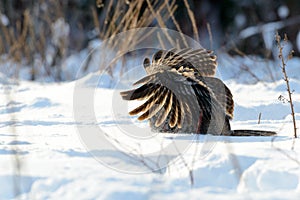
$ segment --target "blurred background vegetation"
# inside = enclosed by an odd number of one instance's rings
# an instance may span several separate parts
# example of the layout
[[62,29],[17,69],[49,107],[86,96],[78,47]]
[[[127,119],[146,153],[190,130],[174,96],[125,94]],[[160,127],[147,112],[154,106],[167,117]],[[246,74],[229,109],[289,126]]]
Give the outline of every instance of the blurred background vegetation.
[[[66,0],[62,1],[52,0],[1,0],[0,5],[0,47],[1,63],[21,63],[16,68],[24,66],[31,66],[31,81],[36,79],[37,66],[42,65],[46,74],[50,75],[54,73],[57,81],[63,79],[60,75],[62,61],[67,57],[88,47],[90,41],[97,39],[104,40],[117,33],[134,28],[154,26],[165,27],[179,31],[196,39],[206,48],[215,50],[220,48],[232,55],[257,55],[263,58],[273,59],[272,49],[275,43],[275,32],[287,33],[296,56],[299,56],[300,46],[300,0],[294,0],[214,0],[146,0],[142,1],[126,0]],[[6,71],[11,77],[15,70],[9,70],[6,65]]]

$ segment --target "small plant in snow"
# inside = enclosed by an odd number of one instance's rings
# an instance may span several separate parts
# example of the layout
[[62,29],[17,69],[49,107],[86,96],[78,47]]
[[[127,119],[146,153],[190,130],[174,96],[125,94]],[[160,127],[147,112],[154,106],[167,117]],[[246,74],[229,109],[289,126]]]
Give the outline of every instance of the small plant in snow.
[[[294,137],[297,138],[297,130],[295,116],[294,107],[292,98],[292,94],[293,92],[290,87],[289,80],[286,70],[286,65],[287,61],[293,57],[293,49],[288,55],[287,59],[286,61],[283,54],[283,46],[281,43],[281,38],[277,31],[276,36],[276,40],[278,47],[279,51],[278,58],[279,58],[281,62],[280,66],[284,77],[283,78],[286,83],[287,90],[288,94],[288,99],[286,98],[281,95],[278,98],[280,101],[289,103],[291,108],[291,113],[293,121],[294,131]],[[288,38],[286,34],[284,36],[284,42],[288,42]]]

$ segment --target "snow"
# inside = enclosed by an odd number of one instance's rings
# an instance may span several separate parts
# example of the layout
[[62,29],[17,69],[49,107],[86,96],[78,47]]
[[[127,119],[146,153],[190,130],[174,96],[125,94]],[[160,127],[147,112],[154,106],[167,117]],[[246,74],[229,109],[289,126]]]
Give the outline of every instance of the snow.
[[7,16],[1,13],[0,14],[0,20],[1,22],[4,26],[8,26],[9,24],[9,20]]
[[278,9],[278,14],[281,19],[286,18],[288,16],[290,11],[289,12],[289,8],[285,5],[281,5]]
[[52,25],[51,29],[52,31],[52,41],[55,46],[60,47],[62,41],[66,41],[66,39],[69,35],[70,31],[70,27],[65,21],[63,18],[58,18]]
[[[120,99],[119,91],[130,88],[131,83],[144,75],[139,66],[117,79],[112,79],[110,75],[93,72],[93,68],[77,80],[60,83],[29,82],[24,80],[12,80],[0,72],[0,199],[297,199],[300,195],[300,139],[293,139],[293,129],[289,105],[278,100],[279,95],[287,97],[285,82],[281,78],[280,67],[276,61],[260,61],[256,58],[248,57],[233,57],[220,53],[218,75],[232,91],[236,105],[234,119],[231,124],[233,129],[260,129],[277,131],[278,135],[274,137],[228,137],[205,135],[165,134],[152,133],[146,122],[137,122],[136,117],[128,116],[127,112],[140,102],[132,102],[128,104]],[[300,124],[300,106],[299,57],[288,61],[288,71],[292,88],[297,124]],[[64,67],[65,72],[70,72],[70,80],[75,79],[76,72],[81,66],[80,60],[89,53],[85,50],[80,57],[69,58],[68,62],[76,66],[73,72]],[[240,72],[240,65],[250,66],[253,73],[266,82],[258,81],[249,74]],[[100,129],[105,135],[96,135],[94,140],[87,143],[94,127]],[[261,121],[258,125],[258,117],[261,112]],[[92,131],[80,132],[81,128]],[[271,66],[271,71],[266,70],[266,66]],[[89,144],[95,145],[92,149]]]
[[238,14],[234,17],[236,18],[234,19],[237,26],[240,27],[244,26],[246,24],[247,20],[245,15],[243,14]]
[[285,26],[284,22],[280,21],[275,21],[277,22],[271,22],[264,24],[259,24],[256,26],[251,26],[244,29],[239,33],[239,37],[242,39],[250,37],[253,35],[260,33],[263,31],[267,32],[271,31],[272,32],[280,29],[284,27]]

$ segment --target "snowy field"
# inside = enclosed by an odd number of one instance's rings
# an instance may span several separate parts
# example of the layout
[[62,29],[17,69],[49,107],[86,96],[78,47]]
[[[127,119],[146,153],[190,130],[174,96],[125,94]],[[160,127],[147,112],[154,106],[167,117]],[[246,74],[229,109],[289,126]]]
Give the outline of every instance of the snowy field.
[[[142,166],[144,159],[128,157],[125,150],[121,148],[107,155],[103,162],[90,153],[78,131],[78,126],[90,126],[74,119],[74,111],[73,98],[76,81],[63,83],[35,83],[22,80],[17,82],[8,79],[2,74],[0,78],[0,199],[142,199],[300,199],[300,139],[293,139],[293,127],[291,119],[289,104],[277,100],[280,95],[287,96],[285,82],[281,79],[280,67],[273,81],[255,83],[241,73],[237,78],[229,76],[240,73],[229,68],[233,62],[242,62],[237,58],[231,63],[221,55],[220,60],[224,64],[219,69],[219,75],[232,91],[236,105],[234,119],[231,124],[233,129],[259,129],[276,131],[278,135],[274,137],[232,137],[180,135],[176,137],[169,134],[156,134],[155,139],[159,138],[159,143],[152,143],[150,138],[137,144],[123,136],[119,126],[130,126],[136,119],[125,115],[120,117],[113,115],[112,97],[120,91],[96,86],[94,107],[96,121],[91,126],[98,126],[108,134],[117,134],[118,140],[116,146],[129,145],[136,145],[140,147],[139,155],[148,153],[160,147],[161,142],[181,142],[188,146],[180,155],[171,157],[169,165],[155,172]],[[295,58],[290,62],[291,85],[294,91],[293,97],[298,128],[300,124],[300,90],[299,59]],[[92,82],[97,81],[96,74],[89,74],[81,79],[82,83],[88,88],[93,86]],[[133,174],[132,165],[144,167],[146,173]],[[128,171],[117,169],[119,160]],[[105,164],[110,155],[114,158],[110,163],[111,167]],[[210,150],[203,154],[201,150],[208,144]],[[146,122],[138,125],[149,131]],[[256,69],[257,74],[267,74],[260,73],[260,69]],[[260,112],[261,119],[258,125],[258,118]],[[75,109],[84,110],[85,106]]]

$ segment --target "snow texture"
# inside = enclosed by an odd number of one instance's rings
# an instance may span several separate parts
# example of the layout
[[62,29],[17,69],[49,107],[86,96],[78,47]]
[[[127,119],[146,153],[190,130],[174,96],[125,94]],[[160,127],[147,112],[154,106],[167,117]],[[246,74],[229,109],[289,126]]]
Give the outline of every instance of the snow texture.
[[[121,128],[132,128],[132,121],[145,130],[149,130],[148,123],[138,123],[136,118],[127,115],[127,111],[112,114],[114,110],[112,100],[120,92],[120,88],[129,88],[132,82],[143,76],[142,70],[138,67],[124,78],[119,80],[113,79],[105,73],[102,77],[97,72],[87,72],[78,80],[63,83],[43,83],[12,80],[0,73],[0,199],[146,199],[298,199],[300,195],[300,146],[299,139],[293,139],[293,129],[289,105],[278,100],[279,95],[287,96],[285,83],[282,79],[279,64],[275,61],[259,61],[255,58],[230,57],[220,52],[218,75],[232,91],[236,105],[234,119],[231,124],[233,129],[259,129],[277,131],[278,135],[274,137],[234,137],[208,136],[214,143],[213,148],[203,156],[200,151],[207,143],[206,136],[200,136],[196,141],[192,135],[155,134],[162,142],[186,142],[189,148],[182,152],[182,157],[175,157],[169,165],[161,171],[142,174],[122,173],[98,161],[92,156],[79,136],[77,127],[83,125],[74,119],[73,97],[75,84],[79,80],[87,88],[95,89],[94,111],[97,125],[113,136],[119,136],[119,143],[139,148],[138,155],[151,152],[162,146],[148,140],[137,142],[122,133]],[[288,61],[288,69],[293,95],[297,124],[300,124],[300,82],[299,57]],[[133,162],[142,162],[143,160],[133,160],[119,149],[106,154],[107,158],[126,160],[125,165],[130,168]],[[256,78],[240,70],[241,65],[249,66]],[[76,65],[78,57],[69,60],[70,65]],[[73,79],[76,73],[66,69]],[[191,187],[191,172],[194,180]],[[258,125],[258,117],[261,113],[261,119]],[[258,81],[257,79],[267,80],[267,82]],[[265,66],[270,66],[270,72]]]

